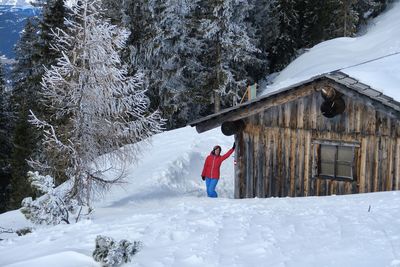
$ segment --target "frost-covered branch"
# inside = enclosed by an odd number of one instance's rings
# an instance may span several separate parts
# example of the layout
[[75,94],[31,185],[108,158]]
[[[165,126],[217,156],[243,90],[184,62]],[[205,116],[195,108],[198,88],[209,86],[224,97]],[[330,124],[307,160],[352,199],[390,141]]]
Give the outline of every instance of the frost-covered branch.
[[[150,103],[145,93],[144,73],[139,71],[133,76],[128,76],[128,68],[120,61],[120,54],[129,35],[127,30],[112,24],[102,15],[101,0],[71,0],[69,3],[72,19],[65,21],[66,30],[54,29],[52,34],[56,40],[52,47],[62,54],[56,64],[47,69],[42,79],[42,91],[54,120],[48,122],[41,120],[32,112],[30,122],[44,132],[43,146],[48,153],[54,156],[55,160],[46,163],[30,162],[46,171],[53,169],[55,173],[62,171],[71,183],[70,190],[66,196],[77,201],[79,205],[89,206],[93,194],[108,188],[112,184],[122,181],[124,173],[123,169],[117,172],[118,161],[135,160],[139,149],[135,144],[122,149],[125,145],[138,143],[163,130],[164,121],[158,111],[153,112],[149,110]],[[52,196],[50,177],[55,177],[50,170],[49,177],[38,174],[34,177],[40,177],[41,191],[46,191],[48,196]],[[69,205],[64,197],[45,200],[61,212]],[[27,199],[25,204],[34,208],[41,203]],[[107,157],[106,166],[100,166],[98,157]]]

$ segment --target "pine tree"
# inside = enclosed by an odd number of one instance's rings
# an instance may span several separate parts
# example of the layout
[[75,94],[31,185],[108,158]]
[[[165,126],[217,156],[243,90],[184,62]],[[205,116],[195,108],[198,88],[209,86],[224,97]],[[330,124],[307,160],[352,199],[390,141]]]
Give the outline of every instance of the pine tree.
[[55,59],[60,56],[59,52],[51,48],[51,44],[53,43],[53,35],[52,30],[57,28],[61,29],[65,29],[64,22],[64,18],[67,16],[66,11],[64,4],[64,0],[48,0],[41,4],[42,12],[42,18],[39,25],[40,31],[40,42],[42,58],[42,65],[47,67],[55,63]]
[[335,37],[344,36],[344,37],[349,36],[354,36],[357,28],[358,18],[358,14],[355,9],[355,5],[358,0],[338,0],[336,3],[337,7],[335,13],[334,11],[335,17],[335,29],[334,33],[333,33]]
[[40,55],[38,51],[38,43],[39,37],[37,33],[37,19],[28,19],[19,41],[15,48],[17,64],[13,70],[13,83],[12,100],[14,125],[12,136],[13,147],[11,161],[12,170],[11,189],[11,193],[9,207],[13,209],[19,208],[21,203],[22,199],[32,194],[29,183],[27,179],[27,173],[29,169],[27,161],[32,155],[38,138],[36,129],[28,122],[29,109],[35,110],[36,103],[38,99],[37,93],[39,89],[40,79],[39,73],[41,67],[38,66]]
[[[255,32],[255,37],[258,41],[257,48],[261,50],[261,59],[264,63],[259,71],[261,73],[256,76],[256,80],[264,78],[264,75],[268,73],[269,69],[269,63],[267,59],[271,49],[275,41],[278,37],[279,33],[279,19],[273,13],[273,7],[277,4],[275,0],[252,0],[254,7],[251,12],[251,20],[250,20],[253,25]],[[252,69],[253,73],[255,71]]]
[[157,99],[164,117],[167,118],[169,128],[184,126],[188,120],[196,118],[192,115],[198,114],[198,103],[189,104],[192,96],[188,88],[191,88],[192,83],[191,78],[191,72],[196,63],[196,55],[195,48],[191,47],[192,41],[189,35],[187,18],[192,11],[194,6],[192,1],[182,0],[168,0],[164,1],[153,1],[149,7],[153,18],[155,18],[153,26],[157,34],[152,37],[146,46],[145,59],[147,72],[151,81],[149,85],[153,94],[153,98]]
[[11,130],[11,115],[9,101],[9,93],[6,89],[6,85],[3,73],[3,67],[0,61],[0,213],[1,213],[7,210],[7,205],[9,197],[10,184],[11,176],[10,159],[11,149],[11,140],[9,134]]
[[119,25],[123,25],[124,15],[123,9],[124,5],[124,1],[116,0],[102,0],[102,7],[105,11],[106,15],[110,20],[112,24]]
[[[71,1],[71,11],[73,20],[66,20],[68,31],[57,30],[55,48],[64,55],[57,60],[57,64],[46,70],[43,80],[43,91],[47,100],[52,103],[50,108],[57,119],[64,121],[63,125],[53,125],[38,118],[33,114],[31,122],[39,128],[45,129],[45,133],[43,145],[45,150],[56,151],[68,160],[63,169],[66,175],[73,184],[71,196],[77,200],[79,204],[89,206],[92,194],[101,187],[109,185],[119,180],[120,175],[111,180],[105,177],[105,173],[117,163],[127,159],[135,160],[137,146],[130,146],[120,150],[123,145],[137,143],[161,131],[163,122],[158,112],[148,113],[148,107],[149,103],[145,93],[143,81],[143,74],[139,72],[133,77],[129,77],[127,67],[121,63],[119,54],[124,46],[129,34],[126,30],[111,24],[106,20],[101,12],[99,0],[83,0],[81,1]],[[103,162],[99,162],[98,157],[110,152],[105,161],[108,166],[104,166]],[[55,166],[48,166],[50,176]],[[44,163],[38,162],[32,162],[41,167]]]
[[359,25],[362,24],[366,24],[368,20],[368,19],[373,18],[380,14],[383,10],[384,11],[389,3],[393,2],[393,0],[357,0],[355,4],[355,9],[358,15],[359,21]]
[[198,29],[198,34],[205,45],[204,53],[201,55],[202,65],[207,68],[207,81],[206,86],[207,90],[212,92],[212,102],[214,102],[214,111],[219,111],[221,103],[225,107],[230,106],[238,101],[251,77],[247,71],[246,66],[258,64],[256,53],[260,51],[256,47],[257,42],[252,33],[251,24],[247,23],[251,8],[247,1],[229,1],[222,0],[202,5],[200,12]]
[[271,70],[273,72],[278,71],[284,68],[293,58],[296,54],[297,47],[296,38],[298,27],[299,20],[298,15],[296,8],[296,1],[292,0],[277,0],[271,11],[272,15],[279,21],[278,28],[279,32],[275,41],[272,46],[271,51],[269,55]]

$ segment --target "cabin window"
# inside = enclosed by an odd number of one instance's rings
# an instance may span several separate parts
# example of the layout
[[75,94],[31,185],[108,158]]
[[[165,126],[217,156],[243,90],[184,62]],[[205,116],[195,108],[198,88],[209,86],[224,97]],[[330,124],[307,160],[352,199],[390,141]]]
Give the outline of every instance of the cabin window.
[[354,174],[355,148],[358,145],[351,143],[346,143],[324,142],[318,141],[320,142],[316,142],[315,160],[314,164],[316,173],[315,174],[319,177],[325,178],[344,179],[354,179]]

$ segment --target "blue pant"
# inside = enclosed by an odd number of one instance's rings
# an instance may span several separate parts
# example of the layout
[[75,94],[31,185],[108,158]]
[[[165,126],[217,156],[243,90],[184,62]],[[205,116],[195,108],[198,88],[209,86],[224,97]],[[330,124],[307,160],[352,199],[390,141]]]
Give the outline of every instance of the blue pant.
[[219,179],[216,179],[206,178],[206,182],[207,194],[208,197],[217,198],[218,196],[217,192],[215,190],[216,187]]

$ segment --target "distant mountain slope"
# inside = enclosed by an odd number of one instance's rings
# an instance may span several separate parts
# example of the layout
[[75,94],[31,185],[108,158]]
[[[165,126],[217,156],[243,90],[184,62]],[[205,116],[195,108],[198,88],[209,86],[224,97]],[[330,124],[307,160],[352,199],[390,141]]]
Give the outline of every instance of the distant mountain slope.
[[36,15],[38,13],[36,9],[31,6],[29,7],[22,7],[7,5],[0,5],[0,37],[1,35],[0,44],[0,55],[4,55],[8,58],[14,58],[15,54],[13,48],[17,41],[18,41],[20,32],[23,30],[25,24],[26,18]]
[[0,0],[0,5],[4,5],[21,6],[31,6],[30,2],[36,2],[33,0]]

